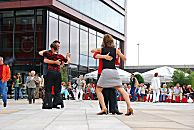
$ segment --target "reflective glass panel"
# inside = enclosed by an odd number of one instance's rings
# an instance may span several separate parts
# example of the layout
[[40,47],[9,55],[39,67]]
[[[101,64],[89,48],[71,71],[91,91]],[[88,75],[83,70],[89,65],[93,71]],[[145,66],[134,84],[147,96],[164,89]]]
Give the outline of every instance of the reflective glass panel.
[[34,15],[34,10],[20,10],[16,11],[16,16],[29,15]]
[[103,42],[103,38],[101,37],[97,37],[97,48],[101,48],[102,42]]
[[113,1],[123,8],[125,8],[125,0],[113,0]]
[[88,55],[88,32],[81,30],[80,31],[80,54]]
[[71,57],[71,63],[76,64],[80,63],[79,62],[79,29],[73,26],[71,26],[70,31],[70,51],[72,59]]
[[49,46],[54,40],[58,40],[58,20],[52,17],[49,17]]
[[60,47],[59,53],[63,55],[66,55],[67,52],[69,52],[69,24],[65,23],[66,22],[59,21],[59,40],[61,44]]
[[2,17],[3,15],[4,14],[0,15],[0,55],[4,57],[4,58],[8,57],[12,57],[13,53],[13,28],[14,18],[4,18]]
[[16,59],[22,59],[27,57],[30,58],[34,58],[34,21],[35,21],[34,17],[16,17],[16,21],[15,34],[15,38],[14,51]]
[[94,19],[99,22],[104,24],[113,29],[123,34],[124,34],[124,16],[113,9],[102,2],[98,0],[57,0],[59,1],[82,13],[93,19]]
[[84,55],[80,55],[80,65],[87,66],[88,62],[88,56]]
[[90,33],[89,34],[89,56],[93,56],[93,53],[91,53],[91,50],[95,48],[96,48],[96,35],[94,35]]
[[92,68],[96,68],[97,64],[96,59],[92,58],[94,57],[89,57],[89,67]]

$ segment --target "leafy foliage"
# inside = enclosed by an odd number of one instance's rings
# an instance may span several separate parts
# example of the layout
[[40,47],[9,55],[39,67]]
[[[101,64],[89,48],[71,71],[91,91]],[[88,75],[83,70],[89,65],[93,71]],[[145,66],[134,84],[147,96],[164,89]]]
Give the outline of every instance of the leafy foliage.
[[186,80],[185,73],[182,71],[177,70],[175,71],[174,72],[172,77],[173,85],[176,85],[178,83],[182,86],[186,84]]
[[188,81],[191,86],[192,84],[193,89],[194,87],[194,72],[191,72],[188,77]]
[[[187,77],[184,72],[179,70],[175,70],[177,71],[174,71],[172,78],[172,83],[169,83],[175,85],[178,83],[182,86],[185,85],[190,85],[188,84],[192,85],[193,88],[194,86],[194,72],[190,71],[190,73]],[[186,72],[188,72],[187,70]]]

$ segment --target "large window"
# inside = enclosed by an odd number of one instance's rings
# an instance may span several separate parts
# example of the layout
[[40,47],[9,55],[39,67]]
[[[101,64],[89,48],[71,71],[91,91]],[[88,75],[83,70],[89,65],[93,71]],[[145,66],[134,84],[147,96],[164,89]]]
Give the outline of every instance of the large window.
[[[34,16],[27,17],[21,16],[23,17],[16,17],[16,21],[15,36],[15,42],[14,46],[15,58],[18,59],[25,59],[27,57],[32,59],[33,57],[34,59],[34,43],[35,35],[34,37],[35,24],[35,20]],[[25,54],[25,58],[24,56]]]
[[96,61],[93,57],[93,53],[91,53],[91,50],[97,47],[97,43],[96,45],[97,41],[96,36],[94,33],[89,33],[89,67],[91,68],[92,67],[96,67],[96,63],[98,63]]
[[69,24],[62,21],[59,21],[59,40],[61,43],[59,52],[64,55],[66,55],[67,52],[69,52]]
[[87,66],[88,64],[88,31],[84,30],[80,30],[80,65]]
[[80,54],[87,55],[88,55],[88,32],[84,30],[80,30]]
[[97,47],[97,42],[96,44],[97,40],[96,42],[97,38],[96,40],[96,35],[89,33],[89,56],[92,56],[91,50]]
[[117,4],[123,8],[125,8],[125,0],[111,0],[113,1]]
[[49,46],[54,40],[58,40],[58,19],[51,17],[49,17]]
[[57,0],[82,13],[86,15],[111,28],[123,34],[124,34],[124,16],[110,7],[98,0]]
[[[20,9],[14,10],[15,9],[8,11],[0,11],[0,55],[4,57],[8,64],[12,61],[14,66],[12,66],[13,72],[14,72],[16,68],[18,71],[23,71],[31,69],[38,71],[41,69],[37,69],[37,66],[40,65],[40,61],[41,61],[39,54],[38,56],[38,51],[45,49],[45,31],[44,31],[46,23],[45,19],[46,14],[46,10],[42,9],[34,9],[22,10],[24,9],[18,10]],[[14,62],[13,60],[9,59],[14,59]]]
[[14,29],[13,31],[14,23],[14,17],[13,19],[14,12],[12,11],[1,11],[0,14],[0,52],[1,56],[12,57],[13,55],[13,35],[14,33],[13,34]]
[[45,24],[46,22],[44,18],[43,19],[43,14],[47,15],[46,14],[46,10],[41,9],[37,9],[36,24],[36,35],[35,33],[36,37],[36,43],[37,41],[36,45],[37,49],[36,47],[36,53],[35,51],[36,58],[41,58],[41,57],[38,53],[38,51],[45,49],[45,33],[44,29],[46,28],[46,24]]
[[71,57],[71,63],[75,64],[79,64],[79,28],[72,26],[71,25],[70,32],[70,51],[72,59]]

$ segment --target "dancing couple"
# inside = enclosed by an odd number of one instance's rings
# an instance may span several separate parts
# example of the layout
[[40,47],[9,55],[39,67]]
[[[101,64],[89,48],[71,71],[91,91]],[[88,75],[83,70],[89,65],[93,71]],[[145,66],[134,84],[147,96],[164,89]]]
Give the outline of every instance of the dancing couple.
[[133,114],[133,109],[131,108],[129,96],[122,86],[122,82],[116,69],[115,64],[116,56],[118,55],[121,59],[125,61],[126,59],[126,57],[122,54],[120,50],[115,48],[113,37],[109,34],[105,34],[103,39],[102,48],[96,48],[90,51],[93,53],[98,52],[102,55],[104,55],[104,58],[102,59],[103,65],[102,70],[103,68],[102,73],[97,83],[96,92],[98,99],[102,108],[101,112],[97,113],[97,115],[109,114],[105,104],[104,99],[102,92],[103,88],[110,88],[114,87],[115,89],[121,93],[126,102],[127,106],[127,113],[124,115],[128,116],[132,114]]
[[[61,95],[61,79],[60,66],[66,64],[64,63],[68,64],[70,61],[70,55],[68,52],[65,57],[63,55],[59,54],[58,53],[60,46],[60,42],[56,40],[50,46],[51,50],[44,50],[39,52],[40,55],[44,57],[44,63],[48,64],[47,65],[47,68],[44,70],[48,71],[43,73],[45,73],[44,77],[45,81],[45,97],[43,100],[43,104],[42,109],[50,109],[55,108],[59,109],[58,105],[60,105],[62,109],[64,106],[63,101]],[[52,96],[51,91],[52,93],[52,86],[54,86],[54,96]],[[52,99],[53,98],[53,101]]]

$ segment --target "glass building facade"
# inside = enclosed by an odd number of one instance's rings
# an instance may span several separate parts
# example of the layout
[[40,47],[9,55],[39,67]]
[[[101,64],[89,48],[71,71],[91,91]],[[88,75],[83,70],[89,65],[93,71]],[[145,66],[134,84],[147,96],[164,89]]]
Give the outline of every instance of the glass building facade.
[[[47,11],[48,19],[48,26],[47,30],[48,38],[47,36],[48,43],[47,47],[48,46],[55,40],[57,39],[61,42],[61,46],[59,52],[61,54],[66,55],[67,51],[71,53],[71,63],[70,68],[73,74],[73,78],[76,75],[80,74],[84,74],[93,70],[97,69],[97,60],[94,59],[92,53],[90,52],[92,48],[101,47],[102,42],[103,34],[90,28],[83,25],[70,20],[64,17],[50,11]],[[116,47],[120,48],[120,41],[115,39]]]
[[44,24],[46,19],[45,12],[46,14],[46,10],[42,9],[29,9],[27,10],[18,10],[0,11],[0,55],[4,57],[6,62],[11,65],[13,71],[14,70],[19,70],[26,71],[30,69],[34,69],[38,71],[40,71],[41,61],[42,61],[40,56],[38,55],[38,51],[41,50],[45,49],[45,36],[44,29],[46,28]]
[[[90,53],[91,49],[98,47],[101,47],[102,39],[104,34],[109,32],[101,29],[97,26],[88,24],[84,20],[80,21],[69,15],[62,13],[54,8],[50,8],[50,6],[43,7],[35,7],[6,9],[0,10],[0,55],[4,57],[6,62],[10,64],[13,73],[20,72],[28,73],[26,72],[33,69],[42,74],[43,69],[42,58],[38,54],[39,50],[49,49],[50,44],[55,40],[59,40],[61,43],[61,47],[59,53],[64,55],[68,52],[72,53],[71,54],[71,63],[68,68],[69,72],[70,78],[76,77],[81,74],[84,74],[96,70],[98,65],[98,61],[94,59],[92,53]],[[68,7],[89,18],[101,24],[106,28],[106,27],[125,37],[124,28],[124,15],[118,12],[102,2],[98,0],[83,0],[80,4],[80,0],[54,0],[57,2]],[[124,43],[123,39],[118,38],[113,35],[115,43],[117,48],[121,48],[124,52]],[[63,11],[70,14],[72,13],[65,10]],[[108,13],[106,14],[100,11],[105,11]],[[97,9],[101,8],[102,10]],[[93,10],[92,12],[89,10]],[[0,6],[1,8],[1,1]]]
[[[110,7],[102,2],[98,0],[57,0],[82,13],[101,23],[123,34],[124,34],[124,15],[123,15]],[[120,4],[124,6],[124,3],[123,4],[122,1],[124,2],[125,0],[116,0],[118,1],[114,3],[116,3]]]

